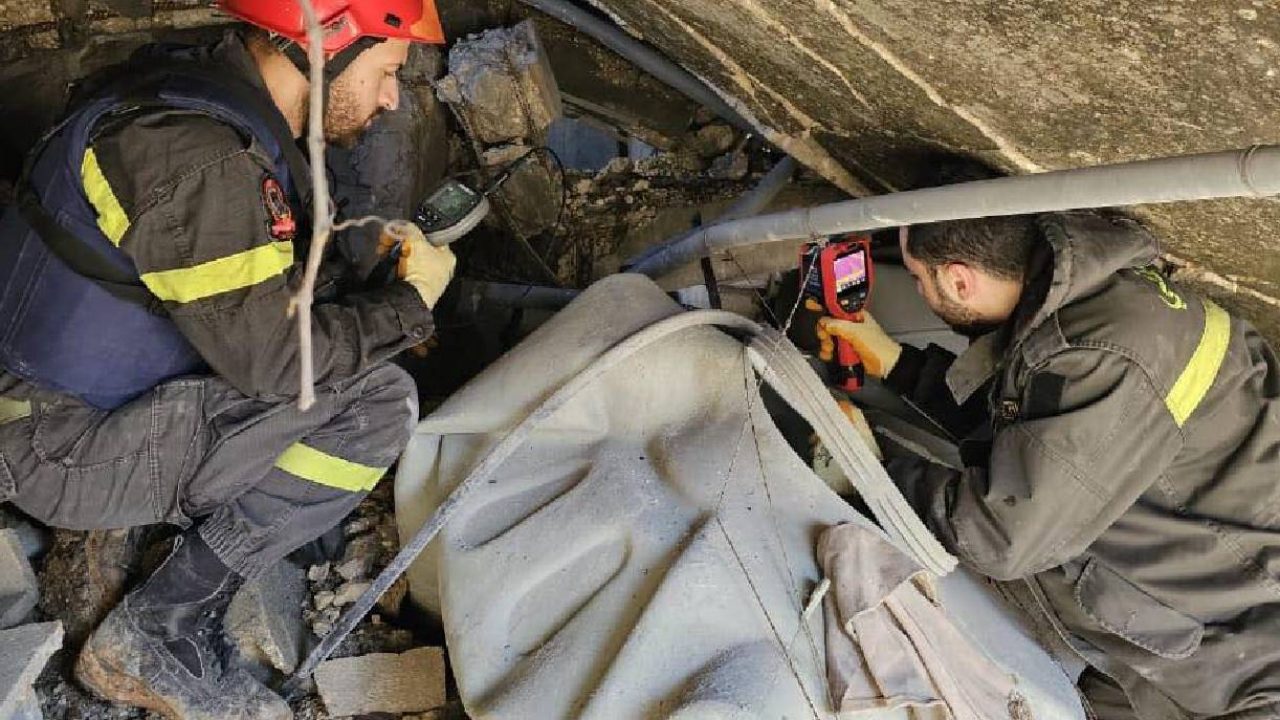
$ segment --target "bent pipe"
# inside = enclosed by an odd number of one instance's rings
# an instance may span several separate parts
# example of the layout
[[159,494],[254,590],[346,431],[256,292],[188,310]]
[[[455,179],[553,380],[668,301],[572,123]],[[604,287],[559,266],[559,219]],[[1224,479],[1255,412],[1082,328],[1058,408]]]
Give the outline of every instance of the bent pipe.
[[299,692],[320,662],[324,661],[429,544],[477,487],[482,487],[529,438],[538,427],[594,381],[637,352],[670,335],[693,328],[715,326],[745,340],[757,371],[812,422],[815,430],[858,490],[867,500],[877,521],[894,543],[908,551],[926,569],[940,575],[950,572],[957,563],[914,513],[870,449],[847,420],[819,378],[785,336],[737,314],[716,310],[681,312],[657,321],[611,347],[561,386],[494,445],[462,481],[450,493],[355,603],[346,611],[323,641],[313,650],[281,689],[287,697]]
[[620,29],[590,12],[564,0],[520,0],[526,4],[583,32],[682,94],[707,108],[745,133],[758,134],[758,129],[701,80],[694,75]]
[[656,278],[721,249],[782,241],[808,239],[908,225],[964,219],[1143,204],[1154,204],[1231,197],[1269,197],[1280,193],[1280,146],[1255,146],[1248,149],[1189,155],[1001,178],[868,197],[715,224],[699,229],[634,270]]

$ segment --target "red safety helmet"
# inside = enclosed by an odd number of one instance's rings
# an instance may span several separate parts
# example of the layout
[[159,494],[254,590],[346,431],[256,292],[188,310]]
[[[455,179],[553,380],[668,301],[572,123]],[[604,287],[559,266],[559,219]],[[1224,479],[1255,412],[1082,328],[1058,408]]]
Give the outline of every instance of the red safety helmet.
[[[362,38],[392,38],[443,45],[445,39],[434,0],[311,0],[324,32],[324,49],[327,54],[337,54]],[[305,48],[307,44],[305,17],[301,3],[307,0],[217,0],[221,10],[248,23],[262,27]]]

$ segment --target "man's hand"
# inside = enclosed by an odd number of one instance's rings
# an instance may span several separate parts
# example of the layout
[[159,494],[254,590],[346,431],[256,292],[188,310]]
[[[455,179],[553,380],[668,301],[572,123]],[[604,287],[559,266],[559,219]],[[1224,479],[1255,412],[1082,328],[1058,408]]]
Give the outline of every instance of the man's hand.
[[842,339],[850,343],[861,358],[868,375],[882,379],[892,371],[902,352],[901,345],[889,337],[870,314],[864,311],[862,322],[856,322],[827,317],[820,319],[817,326],[817,335],[821,344],[819,356],[826,363],[834,357],[835,338]]
[[413,223],[405,223],[396,228],[409,236],[403,241],[397,275],[413,286],[417,291],[428,308],[433,309],[446,288],[453,275],[456,265],[456,258],[448,247],[436,247],[427,242],[421,230]]

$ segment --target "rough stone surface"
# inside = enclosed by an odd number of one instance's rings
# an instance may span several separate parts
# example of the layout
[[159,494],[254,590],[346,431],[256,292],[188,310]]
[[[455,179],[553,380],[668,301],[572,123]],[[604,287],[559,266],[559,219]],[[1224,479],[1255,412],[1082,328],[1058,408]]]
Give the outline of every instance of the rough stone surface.
[[131,530],[119,530],[82,532],[62,530],[55,531],[53,544],[40,577],[40,609],[47,616],[60,618],[65,625],[67,644],[74,652],[123,595],[129,578],[142,575],[147,532],[139,527]]
[[39,590],[34,572],[24,552],[18,533],[13,530],[5,529],[0,531],[0,629],[11,627],[23,621],[35,607],[39,598]]
[[0,506],[0,528],[12,530],[16,532],[24,553],[28,559],[34,559],[44,554],[49,549],[51,538],[48,530],[35,524],[24,517]]
[[28,689],[15,705],[12,715],[7,718],[7,720],[43,720],[43,715],[38,697],[33,689]]
[[282,673],[291,673],[297,666],[303,653],[307,632],[302,616],[307,594],[306,576],[303,570],[286,561],[279,563],[263,576],[242,588],[232,602],[223,625],[244,656],[263,665],[267,665]]
[[375,654],[328,661],[316,668],[315,679],[328,712],[334,716],[364,715],[374,713],[401,713],[424,712],[445,703],[445,684],[443,650],[439,648],[418,648],[401,654]]
[[335,591],[332,602],[333,606],[342,607],[352,604],[371,586],[371,582],[346,582]]
[[562,105],[558,87],[533,23],[526,21],[512,28],[490,30],[458,43],[449,53],[449,74],[438,85],[438,98],[452,106],[463,119],[474,140],[487,144],[500,144],[519,138],[545,138],[546,130],[562,113]]
[[19,713],[29,711],[32,685],[50,657],[61,647],[63,636],[62,623],[49,622],[24,626],[0,632],[0,686],[0,718],[25,717]]

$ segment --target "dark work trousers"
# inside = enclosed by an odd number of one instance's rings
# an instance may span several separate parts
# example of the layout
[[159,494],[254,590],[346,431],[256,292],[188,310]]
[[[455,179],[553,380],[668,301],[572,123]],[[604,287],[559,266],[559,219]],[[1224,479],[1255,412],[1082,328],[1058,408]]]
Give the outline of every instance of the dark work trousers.
[[[1086,701],[1089,720],[1141,720],[1134,710],[1125,692],[1120,685],[1106,675],[1092,668],[1088,668],[1082,674],[1077,685],[1080,692]],[[1280,707],[1273,705],[1267,705],[1234,712],[1224,715],[1185,715],[1196,720],[1280,720]]]
[[0,423],[0,500],[6,496],[26,513],[51,526],[74,529],[109,529],[157,523],[197,526],[202,537],[230,569],[250,579],[341,521],[399,457],[418,418],[415,384],[400,368],[386,363],[328,389],[317,388],[317,405],[302,413],[294,400],[264,401],[246,397],[218,377],[181,378],[163,384],[113,412],[96,410],[73,400],[31,401],[28,415]]
[[1138,720],[1126,694],[1120,686],[1104,674],[1088,667],[1082,674],[1078,682],[1078,689],[1087,702],[1089,719],[1094,720]]

